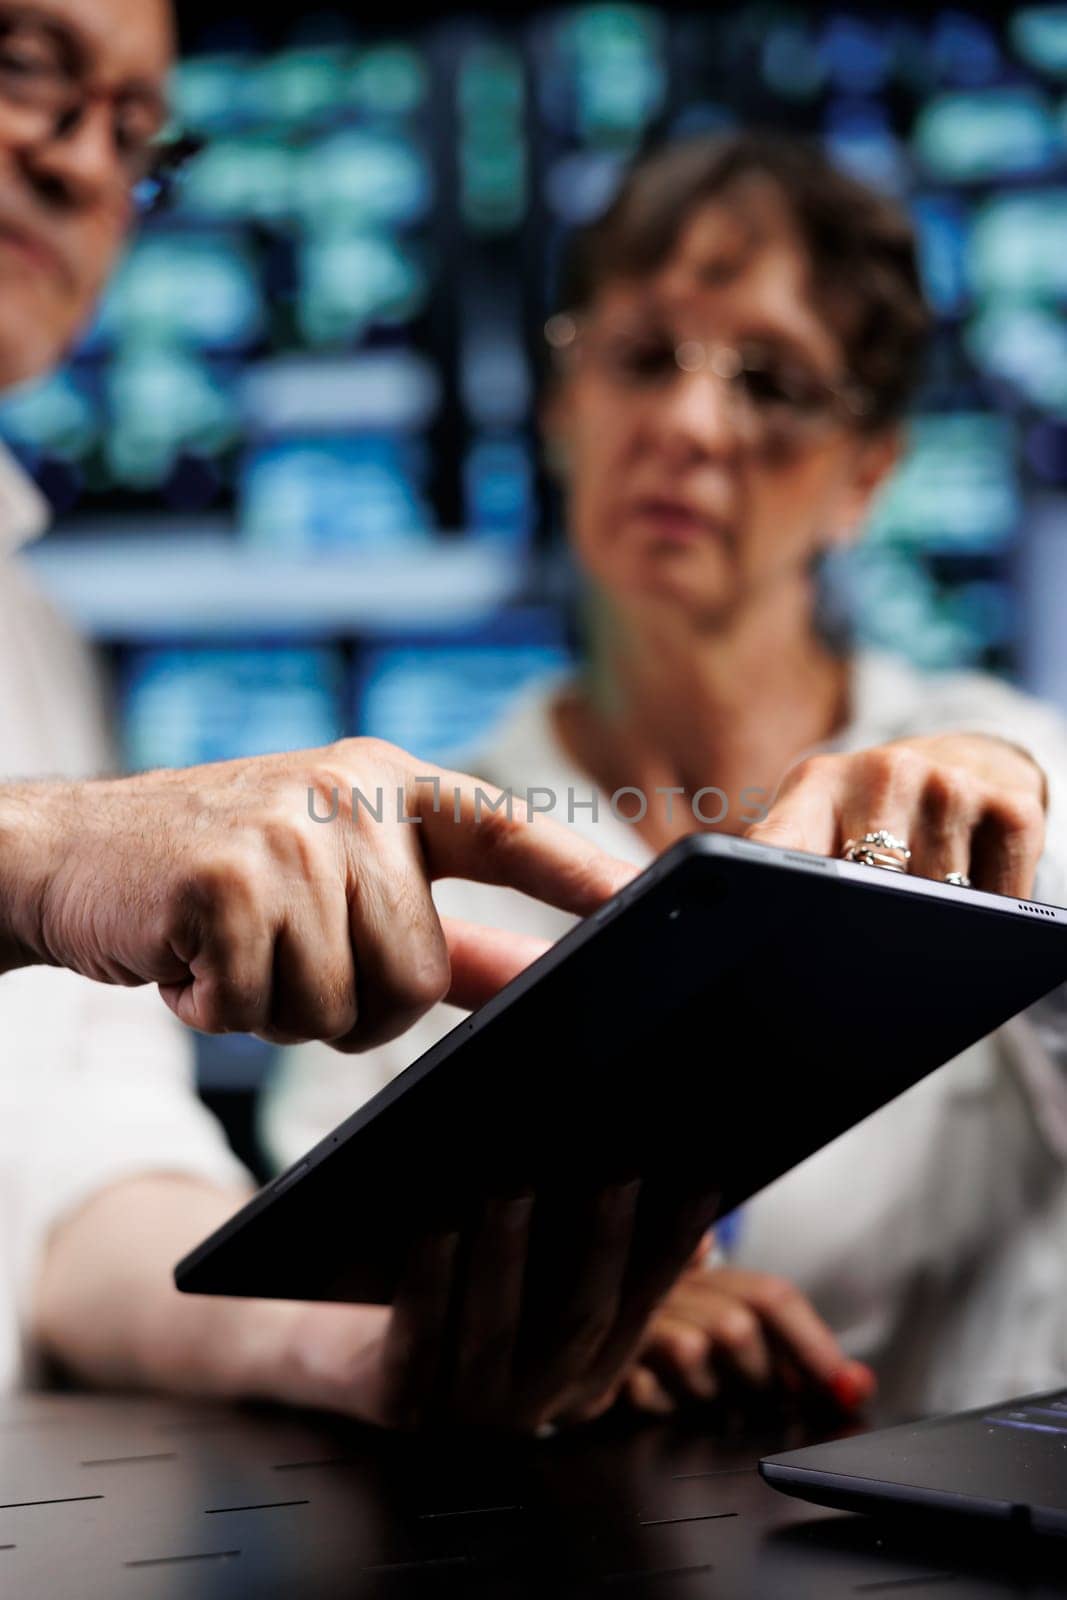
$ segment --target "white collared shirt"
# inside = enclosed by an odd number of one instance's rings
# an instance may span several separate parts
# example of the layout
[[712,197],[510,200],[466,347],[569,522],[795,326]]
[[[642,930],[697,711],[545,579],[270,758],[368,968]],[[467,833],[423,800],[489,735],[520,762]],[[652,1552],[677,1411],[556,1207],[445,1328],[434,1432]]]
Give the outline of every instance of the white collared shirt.
[[[853,1353],[876,1366],[885,1402],[893,1412],[948,1410],[1067,1381],[1067,990],[1059,990],[795,1169],[744,1207],[735,1256],[741,1263],[788,1276],[810,1295]],[[1048,833],[1034,898],[1067,903],[1067,730],[1056,712],[983,673],[923,674],[882,653],[859,653],[851,665],[852,720],[839,738],[821,749],[859,749],[900,737],[958,729],[999,734],[1032,750],[1050,781]],[[279,1166],[288,1165],[457,1023],[463,1012],[441,1005],[401,1039],[360,1057],[343,1059],[317,1045],[282,1051],[263,1115],[263,1134]],[[459,764],[520,795],[533,787],[576,796],[572,818],[560,799],[553,814],[615,855],[643,867],[652,857],[648,846],[600,794],[596,822],[585,806],[595,787],[564,752],[548,715],[555,684],[524,696],[487,747]],[[442,913],[555,940],[574,920],[515,891],[449,880],[434,887]]]
[[[155,1171],[187,1174],[231,1187],[247,1185],[247,1176],[194,1091],[192,1039],[173,1018],[154,989],[129,990],[99,985],[66,972],[34,967],[0,976],[0,1392],[33,1379],[36,1364],[28,1336],[33,1284],[51,1228],[95,1193],[127,1177]],[[0,780],[41,776],[86,777],[115,769],[102,681],[92,654],[39,593],[17,557],[18,548],[45,527],[45,503],[8,454],[0,450]]]

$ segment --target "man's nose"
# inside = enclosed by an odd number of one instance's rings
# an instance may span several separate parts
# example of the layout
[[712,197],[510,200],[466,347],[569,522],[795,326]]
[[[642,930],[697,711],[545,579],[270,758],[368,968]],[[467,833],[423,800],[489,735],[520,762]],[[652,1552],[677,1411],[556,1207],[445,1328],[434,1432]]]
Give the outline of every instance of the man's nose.
[[74,124],[46,141],[22,151],[22,166],[28,178],[45,197],[80,209],[123,196],[124,178],[116,145],[111,105],[99,103],[84,107]]

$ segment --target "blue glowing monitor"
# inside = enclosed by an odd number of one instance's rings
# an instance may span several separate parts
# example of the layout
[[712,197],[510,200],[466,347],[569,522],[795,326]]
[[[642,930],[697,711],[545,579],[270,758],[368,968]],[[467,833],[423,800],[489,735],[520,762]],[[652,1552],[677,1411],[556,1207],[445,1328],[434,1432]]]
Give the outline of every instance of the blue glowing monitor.
[[137,241],[109,290],[98,323],[98,337],[107,343],[134,341],[187,344],[218,350],[241,349],[253,344],[263,332],[265,312],[261,282],[252,247],[239,231],[223,229],[184,230],[167,228],[147,233]]
[[416,440],[371,436],[342,439],[292,439],[264,446],[252,452],[243,472],[241,523],[247,541],[275,552],[327,550],[397,553],[422,548],[431,530],[432,512],[421,487],[424,459]]
[[523,690],[562,672],[571,660],[555,617],[547,616],[523,638],[509,644],[498,635],[459,642],[402,643],[369,651],[364,658],[357,711],[358,732],[395,742],[435,762],[465,762],[507,712],[508,705]]
[[164,766],[182,766],[320,745],[342,735],[343,660],[340,652],[329,648],[261,645],[234,647],[154,647],[133,651],[127,660],[124,687],[126,763],[134,771]]
[[927,550],[974,554],[1004,550],[1017,528],[1021,507],[1014,427],[1009,418],[988,413],[964,412],[920,417],[910,426],[908,454],[877,502],[868,535],[870,542]]
[[1062,142],[1048,101],[1040,89],[1026,85],[993,87],[975,91],[952,91],[935,97],[918,113],[912,144],[920,166],[931,176],[945,182],[964,183],[1036,174],[1048,168],[1057,159]]
[[968,265],[971,282],[977,294],[988,296],[999,295],[1017,298],[1061,298],[1067,296],[1067,192],[1063,187],[1037,190],[1009,191],[990,198],[975,214],[968,252]]

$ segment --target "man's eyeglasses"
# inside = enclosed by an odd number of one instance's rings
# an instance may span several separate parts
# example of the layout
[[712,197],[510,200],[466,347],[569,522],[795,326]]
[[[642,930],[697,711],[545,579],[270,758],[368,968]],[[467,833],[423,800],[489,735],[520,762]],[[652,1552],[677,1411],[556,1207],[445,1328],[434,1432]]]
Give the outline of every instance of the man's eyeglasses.
[[169,112],[165,100],[153,85],[146,83],[110,89],[93,82],[80,39],[59,20],[31,7],[0,5],[0,137],[30,148],[74,135],[92,104],[103,102],[110,105],[116,160],[116,174],[123,190],[142,213],[160,209],[170,198],[180,174],[203,144],[190,136],[168,137]]
[[188,133],[159,138],[152,146],[150,159],[145,173],[133,186],[132,193],[135,206],[141,215],[155,214],[166,209],[172,200],[183,176],[193,159],[206,148],[206,140]]
[[815,436],[834,423],[860,423],[873,409],[869,392],[856,384],[829,381],[795,357],[762,340],[746,340],[735,344],[689,339],[678,342],[661,332],[627,327],[598,327],[566,312],[548,319],[544,335],[558,362],[567,367],[577,363],[587,364],[618,390],[637,394],[662,390],[685,373],[707,372],[725,386],[737,417],[752,438],[787,442]]

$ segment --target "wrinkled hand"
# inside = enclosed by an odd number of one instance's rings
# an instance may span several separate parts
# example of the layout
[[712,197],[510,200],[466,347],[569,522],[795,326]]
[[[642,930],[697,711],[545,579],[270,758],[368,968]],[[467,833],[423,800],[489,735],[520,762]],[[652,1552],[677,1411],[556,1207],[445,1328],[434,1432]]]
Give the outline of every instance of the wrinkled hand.
[[417,1242],[393,1307],[291,1306],[281,1348],[267,1341],[254,1386],[256,1393],[298,1404],[322,1407],[389,1427],[476,1426],[531,1432],[556,1421],[577,1420],[606,1408],[632,1362],[655,1309],[681,1273],[707,1223],[713,1204],[704,1198],[686,1199],[640,1240],[635,1227],[640,1188],[637,1182],[604,1190],[573,1209],[570,1228],[573,1246],[551,1272],[527,1274],[536,1202],[529,1196],[490,1201],[469,1236],[429,1236]]
[[501,792],[466,775],[434,767],[378,740],[354,739],[316,750],[93,783],[16,785],[0,791],[0,969],[38,963],[64,966],[100,981],[128,985],[155,983],[181,1021],[204,1032],[244,1031],[281,1044],[321,1038],[344,1050],[364,1049],[394,1037],[443,997],[470,1009],[492,995],[546,947],[538,941],[437,918],[429,882],[450,875],[510,886],[578,915],[590,913],[635,872],[543,816],[530,817],[517,797],[508,811],[491,809]]
[[846,1356],[833,1333],[800,1291],[785,1279],[739,1268],[693,1265],[678,1281],[649,1326],[635,1362],[618,1387],[618,1393],[638,1409],[664,1415],[686,1402],[724,1400],[744,1408],[747,1403],[774,1398],[831,1403],[846,1411],[857,1409],[872,1397],[876,1384],[869,1367]]
[[817,754],[795,765],[785,776],[766,819],[747,830],[747,836],[761,842],[832,856],[839,855],[847,839],[882,828],[906,840],[912,852],[909,872],[942,881],[949,872],[967,874],[975,887],[1011,896],[1030,896],[1044,840],[1047,793],[1043,770],[1019,747],[993,736],[960,733],[909,738],[848,754]]

